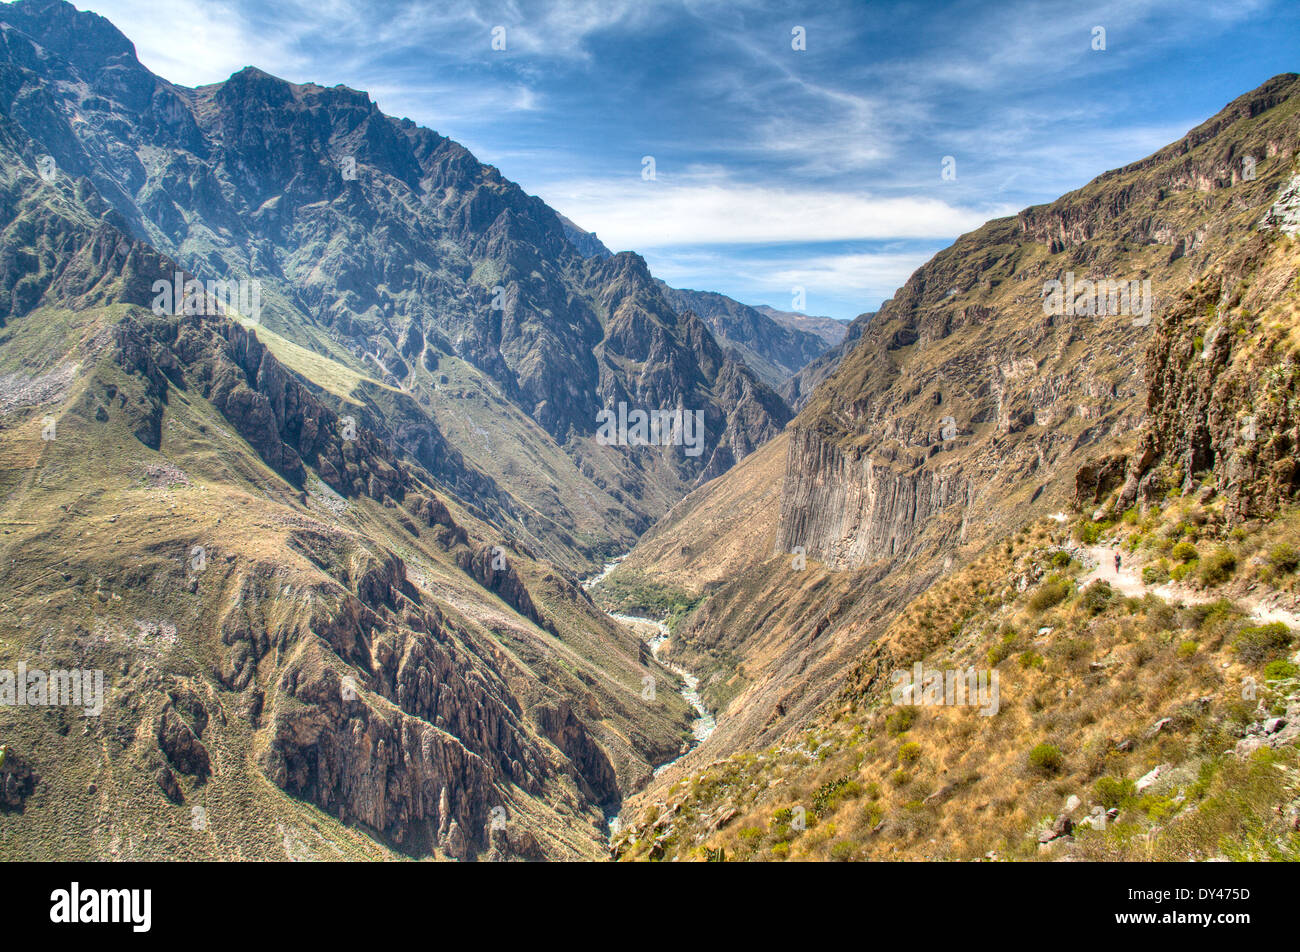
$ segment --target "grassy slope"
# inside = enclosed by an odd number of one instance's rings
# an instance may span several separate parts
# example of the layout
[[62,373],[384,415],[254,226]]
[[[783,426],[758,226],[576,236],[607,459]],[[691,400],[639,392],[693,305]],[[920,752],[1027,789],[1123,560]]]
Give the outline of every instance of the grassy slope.
[[[914,600],[852,672],[836,704],[805,731],[763,751],[735,755],[682,779],[645,806],[622,843],[624,858],[833,859],[905,859],[1052,858],[1070,854],[1092,859],[1300,858],[1300,835],[1293,824],[1300,799],[1300,759],[1293,745],[1239,756],[1231,751],[1249,724],[1300,705],[1300,689],[1277,680],[1300,672],[1292,661],[1296,637],[1260,648],[1260,621],[1248,615],[1264,584],[1293,601],[1300,512],[1229,531],[1212,506],[1180,499],[1161,512],[1108,531],[1104,540],[1143,553],[1145,540],[1193,539],[1202,550],[1232,552],[1237,570],[1188,570],[1189,587],[1171,602],[1153,595],[1126,598],[1103,583],[1078,588],[1088,573],[1071,554],[1079,545],[1068,527],[1048,520],[1034,524]],[[889,674],[919,660],[929,668],[998,670],[1001,706],[991,718],[970,707],[891,704]],[[1103,830],[1077,829],[1075,837],[1040,848],[1037,835],[1058,816],[1072,794],[1080,798],[1076,822],[1098,805],[1120,810]],[[1166,769],[1155,783],[1138,793],[1132,783],[1160,764]],[[1042,743],[1060,753],[1036,763],[1030,753]],[[1259,684],[1258,697],[1249,697],[1248,678]],[[1153,563],[1164,541],[1151,543]],[[797,829],[800,806],[807,829]]]

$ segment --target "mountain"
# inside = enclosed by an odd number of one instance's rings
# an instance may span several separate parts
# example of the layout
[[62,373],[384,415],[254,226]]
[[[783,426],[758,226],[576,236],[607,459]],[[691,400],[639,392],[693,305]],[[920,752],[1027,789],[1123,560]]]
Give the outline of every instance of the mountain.
[[[0,816],[0,856],[35,859],[595,859],[607,855],[607,815],[687,744],[693,716],[673,674],[575,582],[688,492],[754,451],[790,417],[780,397],[722,350],[699,317],[673,310],[636,254],[584,259],[556,214],[450,140],[380,113],[362,92],[289,83],[248,67],[222,83],[186,90],[151,75],[109,21],[63,3],[21,2],[0,7],[0,551]],[[699,413],[698,443],[637,446],[602,440],[600,414],[619,405]],[[61,703],[36,710],[11,704],[14,672],[42,671],[67,692],[66,671],[99,673],[98,717]]]
[[[362,91],[286,82],[249,66],[222,83],[189,90],[156,77],[139,63],[130,42],[104,19],[52,0],[19,0],[0,11],[4,111],[54,159],[60,174],[88,182],[121,217],[124,231],[156,248],[202,279],[259,281],[261,294],[260,326],[285,341],[279,354],[293,370],[313,380],[337,411],[345,400],[360,403],[360,418],[399,452],[561,565],[584,572],[629,543],[689,488],[717,475],[781,429],[790,414],[778,396],[742,364],[726,355],[697,316],[675,311],[636,254],[585,256],[570,240],[574,227],[450,139],[381,113]],[[700,453],[604,446],[597,437],[598,415],[623,404],[648,411],[677,409],[704,414],[704,447]]]
[[108,676],[102,717],[84,717],[76,708],[0,708],[4,808],[22,819],[0,825],[3,855],[43,859],[493,857],[596,857],[604,852],[604,808],[650,776],[650,767],[677,752],[689,715],[680,697],[647,707],[639,697],[648,670],[670,683],[673,676],[642,655],[638,639],[599,611],[579,588],[440,487],[426,471],[394,454],[379,436],[337,414],[251,330],[215,304],[160,315],[153,306],[155,280],[167,280],[180,265],[120,230],[121,217],[83,180],[42,181],[35,169],[41,146],[0,116],[0,180],[5,322],[0,332],[0,429],[5,565],[0,669],[94,669]]
[[557,213],[566,237],[579,253],[586,258],[596,257],[603,258],[612,257],[613,253],[598,239],[595,232],[586,232],[566,217]]
[[[1252,567],[1223,582],[1206,567],[1197,584],[1238,597],[1265,584],[1269,534],[1283,530],[1295,500],[1295,281],[1294,201],[1300,128],[1300,77],[1286,73],[1241,97],[1178,141],[1053,202],[987,223],[932,258],[872,317],[855,320],[837,361],[783,436],[674,507],[609,579],[626,573],[644,588],[672,584],[697,606],[677,623],[668,657],[700,675],[702,695],[720,715],[712,738],[637,800],[652,819],[670,807],[704,817],[749,810],[723,796],[664,799],[670,784],[731,754],[723,774],[774,744],[782,752],[772,765],[815,776],[792,747],[812,738],[873,736],[890,710],[888,675],[917,661],[945,662],[996,646],[996,627],[1035,592],[1032,586],[1070,562],[1074,574],[1051,582],[1068,595],[1066,635],[1088,618],[1084,594],[1086,545],[1107,533],[1115,546],[1162,545],[1146,556],[1158,574],[1181,532],[1212,548],[1219,564]],[[680,856],[728,838],[668,820],[653,828],[632,823],[622,849],[640,857],[661,834]],[[1235,658],[1236,628],[1225,627],[1213,647]],[[1078,751],[1083,735],[1064,727],[1048,739]],[[697,790],[723,780],[715,770],[690,777]],[[1009,732],[1006,719],[976,720],[979,730]],[[736,782],[762,790],[767,767]],[[1104,648],[1079,647],[1083,657],[1105,666]],[[949,584],[959,571],[982,601]],[[1055,646],[1048,618],[1034,645]],[[1291,599],[1287,580],[1273,578],[1275,598]],[[1025,652],[1030,642],[1018,634],[1008,642]],[[939,611],[944,599],[966,611]]]
[[865,312],[848,324],[840,338],[834,345],[806,365],[780,386],[779,393],[796,412],[801,409],[818,386],[831,375],[843,358],[856,344],[875,312]]
[[824,316],[810,315],[801,312],[781,311],[766,305],[758,305],[755,310],[788,328],[807,331],[816,334],[829,346],[839,344],[844,338],[848,330],[848,322]]
[[660,289],[675,309],[695,313],[702,319],[722,346],[734,348],[746,366],[751,367],[771,388],[778,389],[791,377],[826,350],[825,337],[820,333],[796,327],[793,321],[782,321],[716,292],[673,289],[659,281]]

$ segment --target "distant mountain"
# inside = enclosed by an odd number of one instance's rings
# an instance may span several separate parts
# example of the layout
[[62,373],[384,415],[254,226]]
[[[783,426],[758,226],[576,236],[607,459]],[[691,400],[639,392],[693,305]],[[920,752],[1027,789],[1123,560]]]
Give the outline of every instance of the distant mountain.
[[566,237],[582,256],[588,258],[605,258],[612,257],[613,253],[598,239],[595,232],[586,232],[566,217],[557,213]]
[[800,312],[778,310],[767,305],[757,305],[755,310],[789,328],[813,333],[822,338],[829,347],[838,344],[844,339],[850,323],[825,316],[810,315]]
[[717,292],[675,289],[660,281],[659,286],[675,309],[694,312],[706,323],[722,346],[734,348],[746,364],[774,389],[778,389],[796,373],[826,350],[827,344],[822,332],[797,327],[793,321],[778,319]]
[[846,325],[836,321],[844,330],[838,342],[802,368],[794,375],[782,383],[778,389],[783,399],[796,411],[800,410],[817,387],[832,374],[843,358],[856,344],[875,312],[865,312]]

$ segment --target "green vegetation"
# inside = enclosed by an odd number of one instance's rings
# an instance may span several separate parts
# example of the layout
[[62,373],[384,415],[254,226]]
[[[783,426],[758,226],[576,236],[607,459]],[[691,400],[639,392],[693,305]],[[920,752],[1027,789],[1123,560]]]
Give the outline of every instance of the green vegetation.
[[1071,592],[1071,587],[1068,582],[1061,580],[1045,582],[1030,599],[1029,605],[1034,611],[1041,612],[1053,607],[1065,600]]
[[1270,549],[1268,559],[1273,569],[1280,573],[1288,574],[1294,572],[1300,565],[1300,550],[1289,543],[1282,542],[1275,545]]
[[1276,622],[1258,626],[1248,626],[1241,629],[1236,638],[1234,644],[1238,657],[1244,662],[1251,664],[1260,664],[1273,659],[1288,647],[1291,641],[1291,632],[1285,624]]
[[1237,567],[1237,560],[1233,552],[1225,548],[1219,548],[1200,562],[1198,574],[1203,585],[1210,586],[1221,585],[1231,578]]
[[1093,788],[1094,795],[1098,803],[1107,809],[1116,808],[1123,808],[1136,794],[1135,782],[1131,779],[1123,777],[1103,776],[1096,781]]
[[613,574],[602,581],[593,591],[593,595],[602,608],[611,611],[666,620],[671,631],[679,620],[694,609],[702,601],[702,596],[693,596],[678,588],[648,579],[636,573],[626,571]]
[[1052,744],[1044,742],[1037,745],[1029,752],[1028,761],[1031,768],[1043,774],[1058,774],[1064,765],[1064,757],[1059,748]]

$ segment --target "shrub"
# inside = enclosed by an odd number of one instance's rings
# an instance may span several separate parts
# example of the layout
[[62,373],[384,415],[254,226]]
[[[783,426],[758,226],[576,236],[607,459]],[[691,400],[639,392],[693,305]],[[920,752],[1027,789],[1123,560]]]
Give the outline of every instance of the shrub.
[[902,734],[911,728],[919,716],[919,710],[914,706],[900,706],[886,718],[886,727],[889,732],[894,735]]
[[1263,670],[1263,676],[1266,682],[1283,681],[1300,678],[1300,666],[1283,659],[1277,659],[1266,664]]
[[833,845],[830,851],[830,855],[833,860],[841,862],[851,861],[854,855],[855,847],[852,842],[846,840],[840,841]]
[[1028,759],[1030,767],[1040,773],[1049,775],[1058,773],[1064,765],[1064,758],[1062,753],[1055,745],[1045,742],[1037,745],[1029,753]]
[[[856,781],[845,777],[822,784],[813,795],[812,804],[813,813],[819,818],[831,815],[844,800],[855,798],[861,794],[861,785]],[[919,753],[919,745],[912,745],[917,747]]]
[[907,742],[902,745],[898,752],[898,759],[901,764],[908,765],[914,765],[920,758],[922,751],[921,746],[915,742]]
[[1172,557],[1182,563],[1186,563],[1199,559],[1199,553],[1194,544],[1185,541],[1180,542],[1173,546],[1171,553]]
[[1284,542],[1273,546],[1269,554],[1269,561],[1272,567],[1277,571],[1284,573],[1294,572],[1300,565],[1300,554],[1293,545]]
[[1100,614],[1108,607],[1115,596],[1115,592],[1108,583],[1102,580],[1098,580],[1084,589],[1079,599],[1080,604],[1089,614],[1094,615]]
[[1113,526],[1113,522],[1106,520],[1098,522],[1081,522],[1076,526],[1075,535],[1083,545],[1095,545],[1103,533]]
[[1197,642],[1189,639],[1182,642],[1179,646],[1177,653],[1179,657],[1184,659],[1189,658],[1195,655],[1199,647]]
[[1234,643],[1239,658],[1248,663],[1261,663],[1270,660],[1288,646],[1291,640],[1290,630],[1285,624],[1276,622],[1258,626],[1249,626],[1241,629]]
[[1094,794],[1098,802],[1107,809],[1120,808],[1131,798],[1136,794],[1135,783],[1131,779],[1107,776],[1102,776],[1094,783]]
[[1199,577],[1202,583],[1208,586],[1222,584],[1230,578],[1237,568],[1237,558],[1230,550],[1220,547],[1200,562],[1198,572]]
[[1149,586],[1162,584],[1169,581],[1170,575],[1168,561],[1161,558],[1158,562],[1145,566],[1142,570],[1142,580],[1144,584]]
[[1020,655],[1018,660],[1021,667],[1025,669],[1035,668],[1040,669],[1044,668],[1045,664],[1045,660],[1043,656],[1032,650],[1027,650]]
[[1061,581],[1053,581],[1044,584],[1031,597],[1029,601],[1030,608],[1038,612],[1044,611],[1060,603],[1070,594],[1070,588],[1067,582]]
[[989,667],[996,667],[1014,651],[1019,637],[1015,631],[1006,632],[1000,641],[987,652],[986,659]]

